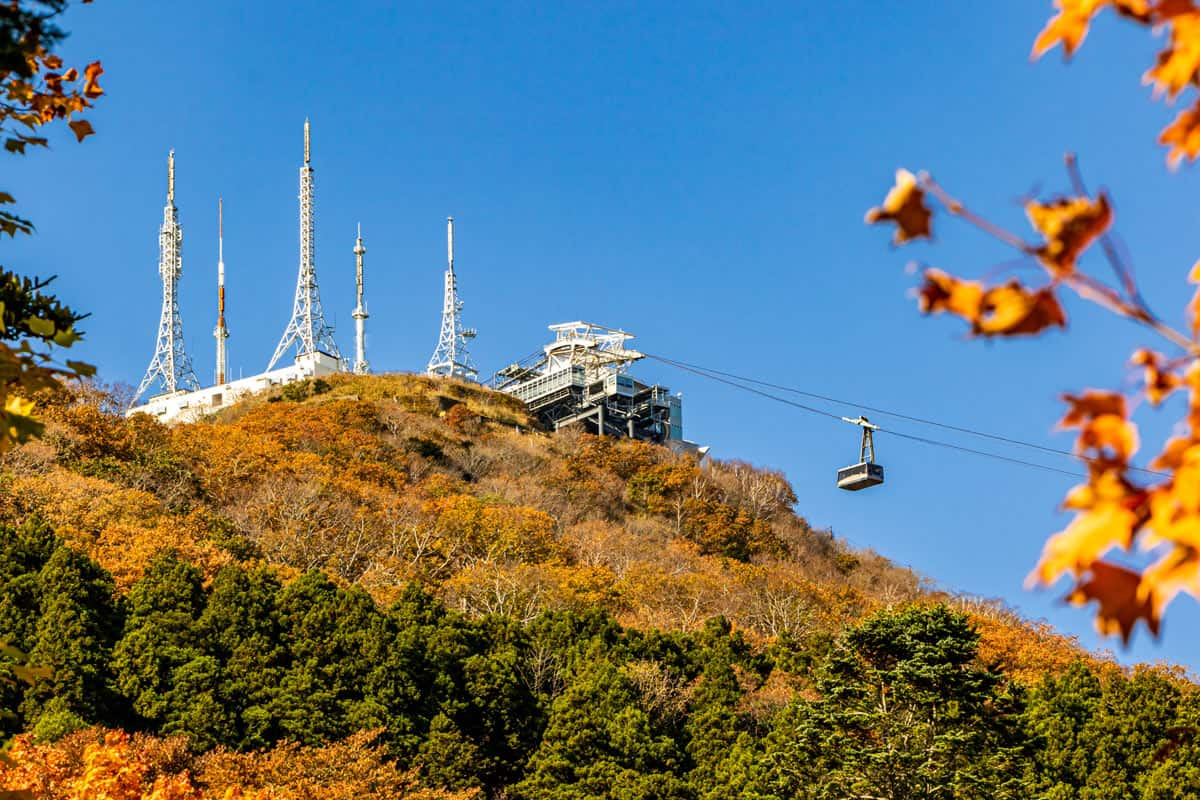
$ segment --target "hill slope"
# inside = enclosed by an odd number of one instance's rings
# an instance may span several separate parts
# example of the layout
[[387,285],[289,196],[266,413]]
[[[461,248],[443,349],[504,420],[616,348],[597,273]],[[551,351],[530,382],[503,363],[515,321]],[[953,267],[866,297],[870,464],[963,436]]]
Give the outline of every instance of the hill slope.
[[[795,495],[782,474],[737,461],[697,463],[650,444],[567,433],[539,433],[519,401],[476,385],[407,375],[357,377],[340,375],[248,401],[204,422],[168,428],[140,415],[127,420],[107,412],[103,394],[63,400],[50,409],[47,437],[5,458],[0,497],[0,521],[18,524],[36,515],[113,574],[119,587],[131,586],[157,552],[172,548],[211,579],[220,567],[233,561],[270,563],[286,576],[318,568],[346,585],[360,585],[385,606],[412,580],[421,581],[452,607],[474,614],[500,613],[526,619],[544,609],[604,608],[627,626],[696,631],[711,616],[722,615],[754,638],[832,633],[881,606],[931,597],[915,573],[811,528],[794,510]],[[1018,620],[995,604],[972,602],[968,608],[987,630],[987,645],[1012,668],[1038,670],[1059,667],[1079,654],[1069,641]]]
[[[514,399],[471,384],[406,376],[338,376],[253,399],[203,422],[167,428],[144,416],[120,418],[103,392],[88,390],[51,399],[46,436],[0,460],[0,636],[20,648],[32,669],[1,685],[11,733],[25,730],[59,745],[18,741],[22,772],[0,767],[0,788],[49,781],[44,796],[69,797],[90,759],[137,762],[146,781],[187,775],[195,797],[220,796],[236,774],[259,775],[240,787],[269,796],[370,796],[371,774],[420,797],[419,782],[499,797],[599,797],[621,784],[629,797],[789,797],[823,784],[861,795],[879,782],[944,780],[947,787],[988,786],[987,796],[1025,796],[1048,787],[1150,781],[1169,730],[1200,721],[1191,685],[1162,670],[1129,675],[1080,651],[1071,641],[993,605],[928,592],[916,574],[810,527],[794,510],[795,496],[783,475],[738,462],[696,462],[646,443],[540,432]],[[297,764],[341,759],[319,777],[285,779],[278,748],[252,763],[234,752],[273,747],[286,739],[310,749],[289,751]],[[1126,755],[1106,774],[1088,760],[1103,755],[1102,734]],[[104,739],[94,724],[184,739]],[[901,759],[871,779],[881,751]],[[1154,736],[1137,733],[1146,713],[1158,714]]]

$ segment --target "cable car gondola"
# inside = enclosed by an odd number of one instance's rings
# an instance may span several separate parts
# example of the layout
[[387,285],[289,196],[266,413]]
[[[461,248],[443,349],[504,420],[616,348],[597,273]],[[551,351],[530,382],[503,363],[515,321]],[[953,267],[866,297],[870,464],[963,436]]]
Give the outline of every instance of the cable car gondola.
[[837,487],[849,491],[857,491],[884,483],[884,470],[882,465],[875,463],[875,457],[872,433],[879,427],[871,423],[863,416],[856,419],[842,418],[847,422],[858,425],[862,428],[862,438],[860,450],[860,462],[837,470]]

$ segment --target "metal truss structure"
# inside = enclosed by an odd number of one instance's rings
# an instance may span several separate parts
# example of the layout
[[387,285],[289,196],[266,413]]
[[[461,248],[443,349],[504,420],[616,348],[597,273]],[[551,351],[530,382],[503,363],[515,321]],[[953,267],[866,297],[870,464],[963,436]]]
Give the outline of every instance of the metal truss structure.
[[321,352],[341,361],[341,356],[333,336],[334,329],[325,321],[316,278],[313,209],[313,170],[310,164],[310,125],[307,119],[304,126],[304,162],[300,169],[300,259],[293,314],[267,367],[270,372],[282,356],[294,343],[297,347],[296,357]]
[[162,307],[155,351],[147,370],[137,389],[134,400],[141,397],[156,382],[161,383],[161,394],[168,394],[183,390],[194,390],[200,387],[184,347],[183,326],[178,303],[178,283],[182,273],[182,232],[174,199],[175,170],[173,149],[168,156],[168,189],[163,221],[159,235],[159,270],[163,288]]
[[426,368],[426,374],[431,377],[450,377],[474,381],[479,373],[471,359],[466,342],[476,336],[476,330],[463,327],[461,316],[463,304],[458,297],[454,267],[453,218],[449,217],[447,225],[448,263],[445,275],[443,311],[438,342],[434,352]]
[[556,430],[575,423],[592,433],[661,442],[682,441],[682,406],[680,397],[671,395],[668,387],[646,384],[625,373],[630,365],[644,356],[626,346],[633,334],[580,321],[548,326],[556,337],[540,354],[500,370],[493,378],[493,387],[518,397],[546,426]]

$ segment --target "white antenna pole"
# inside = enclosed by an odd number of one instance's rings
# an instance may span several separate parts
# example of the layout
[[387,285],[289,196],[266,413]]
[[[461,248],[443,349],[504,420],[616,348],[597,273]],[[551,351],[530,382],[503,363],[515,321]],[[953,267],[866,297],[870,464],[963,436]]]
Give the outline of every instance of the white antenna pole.
[[229,336],[225,320],[225,267],[223,259],[223,199],[219,198],[218,205],[219,232],[218,239],[218,317],[214,335],[216,339],[216,385],[225,385],[227,366],[226,340]]
[[366,374],[370,370],[365,354],[365,320],[369,317],[363,301],[364,289],[364,255],[366,250],[363,244],[361,233],[361,223],[358,228],[356,243],[353,251],[356,257],[356,299],[357,303],[352,315],[355,321],[356,339],[356,354],[352,372],[359,374]]

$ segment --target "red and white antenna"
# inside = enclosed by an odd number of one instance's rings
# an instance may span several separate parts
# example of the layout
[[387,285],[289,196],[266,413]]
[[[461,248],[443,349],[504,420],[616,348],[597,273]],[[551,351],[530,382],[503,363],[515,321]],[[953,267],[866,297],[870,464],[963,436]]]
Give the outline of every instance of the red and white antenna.
[[219,197],[218,204],[218,316],[214,336],[216,340],[216,385],[223,385],[226,381],[227,364],[226,349],[226,341],[229,336],[225,319],[225,267],[223,259],[223,200]]

